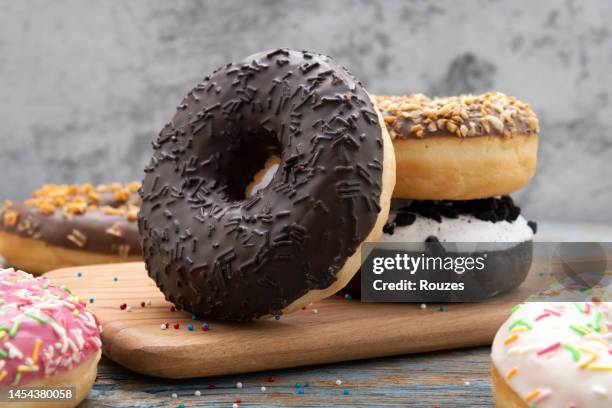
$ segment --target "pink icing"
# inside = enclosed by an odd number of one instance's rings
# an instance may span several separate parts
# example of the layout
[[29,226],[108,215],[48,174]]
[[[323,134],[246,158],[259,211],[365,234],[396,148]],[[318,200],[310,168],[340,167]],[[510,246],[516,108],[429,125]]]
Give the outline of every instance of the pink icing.
[[12,269],[0,269],[0,387],[24,385],[32,381],[66,371],[85,361],[101,347],[100,335],[101,329],[99,322],[93,313],[86,309],[86,304],[70,293],[67,289],[55,287],[45,276],[36,278],[30,274]]

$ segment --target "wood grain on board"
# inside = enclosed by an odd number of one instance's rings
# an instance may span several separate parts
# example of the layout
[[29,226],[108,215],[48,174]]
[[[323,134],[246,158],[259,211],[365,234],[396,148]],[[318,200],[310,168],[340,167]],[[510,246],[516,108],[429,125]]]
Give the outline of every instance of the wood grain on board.
[[[209,322],[210,330],[202,331],[202,321],[194,321],[188,313],[171,310],[171,306],[148,276],[142,263],[125,263],[60,269],[47,274],[56,284],[65,284],[78,296],[89,301],[103,325],[102,337],[104,354],[119,364],[142,374],[167,378],[189,378],[240,373],[376,357],[490,344],[497,329],[506,318],[510,308],[516,301],[499,301],[474,304],[447,304],[443,312],[435,304],[423,309],[414,304],[377,304],[348,300],[338,296],[319,302],[290,315],[283,315],[280,320],[266,319],[245,323]],[[168,322],[170,327],[163,331],[159,325]],[[125,303],[130,307],[123,311],[120,306]],[[149,306],[141,307],[141,302],[149,302]],[[188,329],[188,324],[193,324],[193,332]]]

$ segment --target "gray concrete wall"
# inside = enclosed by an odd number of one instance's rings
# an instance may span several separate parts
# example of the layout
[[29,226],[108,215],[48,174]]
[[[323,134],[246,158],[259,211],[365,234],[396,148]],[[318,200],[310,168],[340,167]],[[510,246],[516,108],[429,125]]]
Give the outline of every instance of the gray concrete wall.
[[282,46],[319,51],[333,56],[360,77],[372,93],[424,92],[438,95],[499,90],[529,102],[540,117],[542,128],[538,175],[532,183],[515,196],[530,218],[612,222],[612,25],[612,1],[454,1],[438,2],[402,1],[169,1],[2,1],[0,8],[0,198],[20,198],[42,183],[126,180],[139,178],[150,151],[149,144],[185,93],[208,72],[221,64],[261,50]]

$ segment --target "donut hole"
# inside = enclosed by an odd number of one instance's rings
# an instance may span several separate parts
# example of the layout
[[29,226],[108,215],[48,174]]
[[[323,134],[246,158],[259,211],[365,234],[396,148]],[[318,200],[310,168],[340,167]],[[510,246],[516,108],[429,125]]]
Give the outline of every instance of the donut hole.
[[232,200],[243,200],[269,185],[279,167],[281,147],[277,140],[271,136],[256,137],[251,141],[247,142],[243,140],[239,147],[234,152],[233,160],[227,171],[227,178],[228,184],[227,193]]
[[247,186],[245,190],[245,197],[248,198],[254,195],[256,192],[265,188],[270,184],[279,167],[281,161],[279,156],[273,155],[268,158],[261,169],[255,173],[254,177],[251,181]]

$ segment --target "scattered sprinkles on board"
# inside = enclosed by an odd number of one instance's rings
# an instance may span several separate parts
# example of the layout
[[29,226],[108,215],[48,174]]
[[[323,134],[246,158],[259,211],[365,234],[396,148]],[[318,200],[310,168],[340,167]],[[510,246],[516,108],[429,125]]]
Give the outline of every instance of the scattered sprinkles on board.
[[74,296],[65,288],[54,287],[46,277],[35,278],[30,274],[12,269],[0,269],[0,386],[20,386],[65,371],[85,361],[101,348],[101,343],[99,335],[101,330],[98,320],[86,307],[87,303]]
[[[505,379],[510,388],[526,402],[530,408],[612,406],[612,303],[594,301],[590,302],[535,302],[520,304],[512,308],[510,317],[498,331],[493,344],[492,357],[495,368],[501,377]],[[563,374],[549,375],[553,372]]]

